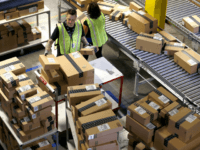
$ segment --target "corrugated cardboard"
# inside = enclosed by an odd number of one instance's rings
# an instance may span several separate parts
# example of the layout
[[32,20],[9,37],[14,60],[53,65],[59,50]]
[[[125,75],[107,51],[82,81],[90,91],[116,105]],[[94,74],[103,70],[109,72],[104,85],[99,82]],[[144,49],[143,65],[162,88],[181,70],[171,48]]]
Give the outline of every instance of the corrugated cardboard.
[[17,76],[19,80],[19,85],[22,86],[26,84],[27,84],[28,81],[28,85],[29,84],[31,85],[35,83],[30,79],[26,73],[24,73],[22,74],[17,75]]
[[140,142],[139,138],[134,134],[129,132],[129,135],[128,133],[127,137],[129,140],[129,145],[134,146],[135,146],[135,144]]
[[97,50],[95,46],[88,46],[84,48],[81,48],[80,53],[83,55],[94,55],[97,51]]
[[25,101],[22,101],[18,96],[14,96],[15,99],[17,104],[22,111],[25,111]]
[[23,32],[27,33],[31,33],[31,26],[26,20],[22,19],[22,20],[15,21],[23,28]]
[[[66,56],[61,56],[57,57],[58,61],[60,64],[61,72],[63,73],[64,77],[64,78],[67,82],[69,87],[70,86],[84,84],[93,84],[94,82],[94,69],[89,63],[80,53],[81,52],[73,52],[75,53],[71,53]],[[72,59],[75,63],[73,66],[72,63],[70,61]],[[68,57],[70,58],[65,58]]]
[[41,74],[44,76],[48,83],[58,82],[59,81],[63,80],[63,77],[62,73],[58,70],[53,69],[49,70],[47,70],[45,71],[42,67],[41,72]]
[[108,15],[112,13],[113,9],[114,8],[116,4],[107,3],[107,2],[98,1],[97,4],[98,4],[100,8],[102,13],[107,14],[108,14]]
[[15,11],[15,12],[6,13],[5,15],[5,19],[8,20],[14,19],[19,17],[19,11]]
[[98,145],[94,147],[90,147],[86,142],[85,145],[85,146],[87,150],[89,149],[104,150],[118,150],[119,149],[118,146],[117,141],[111,141],[113,142],[109,142],[104,144]]
[[145,149],[145,145],[141,142],[137,144],[135,150],[144,150]]
[[[158,20],[154,18],[148,14],[143,11],[138,11],[138,13],[136,12],[132,12],[129,16],[129,21],[132,27],[132,30],[137,33],[140,34],[142,32],[152,34],[150,33],[155,33],[157,32],[157,28]],[[146,17],[150,19],[148,20],[152,20],[150,21],[149,22],[146,18],[145,20]],[[151,27],[150,25],[151,23]]]
[[54,55],[46,55],[48,56],[43,55],[39,55],[39,61],[41,64],[44,70],[49,70],[54,69],[58,70],[60,67],[60,65],[57,59]]
[[101,124],[97,126],[92,127],[85,130],[85,133],[84,133],[82,125],[86,123],[91,123],[92,121],[96,121],[102,119],[104,119],[110,117],[115,117],[115,115],[111,109],[92,114],[87,116],[81,117],[78,118],[78,122],[81,127],[82,130],[81,131],[85,138],[85,140],[89,145],[90,147],[90,141],[94,139],[99,138],[103,136],[108,136],[110,134],[118,132],[122,130],[123,128],[123,127],[118,119],[105,123]]
[[130,132],[134,133],[135,134],[146,143],[148,144],[149,143],[152,141],[152,138],[154,134],[154,130],[153,129],[151,130],[147,128],[148,127],[142,125],[135,120],[130,117],[127,114],[126,119],[126,129]]
[[7,98],[4,94],[0,88],[0,94],[1,102],[1,106],[2,108],[9,118],[12,118],[11,107],[11,103],[12,101],[8,99]]
[[135,11],[143,10],[143,8],[134,2],[130,2],[129,7],[132,11],[133,8]]
[[67,91],[68,98],[70,105],[74,105],[73,106],[80,103],[81,102],[88,100],[92,98],[101,94],[100,88],[98,84],[88,84],[86,85],[72,86],[68,86]]
[[52,144],[46,139],[41,139],[33,143],[33,147],[34,146],[38,147],[37,150],[53,150]]
[[15,30],[15,34],[17,34],[19,36],[23,36],[23,28],[16,22],[10,22],[9,25]]
[[166,42],[177,42],[176,38],[174,37],[170,34],[165,31],[160,31],[159,34],[163,37]]
[[[199,65],[197,63],[193,58],[194,58],[198,61],[200,61],[200,57],[198,53],[197,53],[191,49],[185,49],[184,51],[178,52],[174,54],[174,62],[175,62],[189,73],[191,74],[196,73]],[[184,53],[185,51],[187,54],[187,55]],[[189,57],[188,55],[189,53]]]
[[54,122],[53,120],[50,125],[51,126],[46,127],[42,127],[44,128],[44,132],[46,133],[52,131],[54,128],[55,130],[56,124],[55,120]]
[[52,112],[51,115],[49,115],[46,119],[41,121],[41,123],[44,127],[48,127],[53,124],[54,124],[55,120],[55,116]]
[[[178,137],[181,141],[186,142],[190,140],[200,132],[200,121],[197,114],[192,114],[191,110],[187,108],[185,108],[183,109],[173,116],[170,117],[169,121],[168,128],[167,128],[169,132],[178,134]],[[181,123],[178,122],[183,119],[183,121],[181,121]],[[190,116],[188,115],[191,114]]]
[[17,9],[16,7],[2,11],[5,13],[15,12]]
[[[108,100],[107,100],[105,96],[101,94],[102,95],[99,95],[86,101],[79,104],[75,106],[75,119],[79,118],[77,117],[85,116],[98,112],[109,109],[112,109],[112,103]],[[94,104],[93,106],[89,106],[89,105],[93,104]],[[85,109],[83,108],[86,107]],[[84,110],[81,110],[82,109]]]
[[1,37],[3,35],[7,35],[8,34],[8,30],[4,25],[0,25],[0,31]]
[[[161,54],[161,51],[164,44],[164,40],[161,38],[153,35],[142,33],[136,38],[136,49],[137,49],[153,53],[160,54]],[[129,17],[129,21],[130,23],[130,19]],[[132,27],[133,29],[133,26]]]
[[183,43],[171,42],[167,42],[164,49],[164,54],[171,56],[175,56],[173,55],[177,52],[179,52],[185,49],[185,44]]
[[39,27],[35,27],[31,29],[31,31],[33,34],[33,40],[40,39],[41,39],[41,33],[42,35],[41,30],[41,28]]
[[[52,105],[54,102],[53,98],[48,94],[46,94],[48,93],[44,91],[44,92],[34,95],[30,97],[26,98],[26,100],[29,106],[32,110],[32,111],[37,112],[35,111],[40,111],[40,110],[45,108],[49,106],[53,106]],[[43,98],[44,97],[46,98]]]
[[18,118],[24,117],[26,115],[26,111],[22,111],[19,107],[19,106],[14,103],[11,103],[11,106],[12,116]]
[[8,88],[10,88],[15,87],[19,85],[19,80],[15,74],[10,71],[8,72],[0,75],[0,76],[2,80],[4,85]]
[[0,11],[0,20],[3,20],[4,18],[4,12],[2,11]]
[[120,19],[121,17],[121,11],[119,10],[114,10],[111,14],[110,12],[109,19],[110,19],[114,21],[116,21]]
[[1,85],[3,86],[2,89],[7,98],[10,99],[14,98],[14,94],[16,94],[16,92],[15,87],[9,88],[9,89],[3,84]]
[[[196,15],[192,16],[186,17],[182,19],[182,22],[184,26],[185,27],[190,31],[194,33],[198,33],[199,31],[200,18]],[[191,17],[193,18],[190,18]]]
[[34,123],[32,122],[30,117],[26,116],[25,117],[19,118],[18,119],[18,124],[22,129],[24,132],[28,131],[33,130],[41,126],[40,122],[39,121]]

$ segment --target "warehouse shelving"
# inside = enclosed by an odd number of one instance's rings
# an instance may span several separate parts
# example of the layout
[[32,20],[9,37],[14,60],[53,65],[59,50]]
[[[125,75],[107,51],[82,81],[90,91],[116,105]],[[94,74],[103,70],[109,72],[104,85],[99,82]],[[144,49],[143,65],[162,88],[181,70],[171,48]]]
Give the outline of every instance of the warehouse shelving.
[[36,16],[37,24],[38,27],[39,25],[39,15],[47,13],[48,15],[48,23],[49,31],[48,29],[49,34],[47,34],[47,33],[44,29],[40,28],[42,29],[41,32],[42,32],[41,35],[41,39],[39,39],[32,41],[28,42],[28,44],[20,46],[19,46],[16,48],[9,50],[0,53],[0,56],[7,55],[5,54],[11,53],[17,51],[21,51],[22,55],[24,51],[24,49],[35,46],[36,45],[38,45],[48,41],[50,37],[51,31],[51,26],[50,9],[45,5],[44,4],[44,9],[39,9],[37,13],[35,13],[24,16],[16,18],[17,19],[5,20],[5,19],[0,21],[0,25],[1,25],[12,22],[23,19],[26,19],[27,18]]
[[[58,150],[58,132],[56,128],[40,136],[38,136],[38,137],[25,142],[22,142],[18,137],[14,131],[10,124],[9,119],[8,117],[2,109],[1,107],[0,109],[0,116],[2,120],[16,140],[19,146],[20,150],[24,150],[23,149],[22,147],[38,140],[46,137],[51,135],[55,135],[56,137],[56,150]],[[6,150],[5,147],[5,145],[0,142],[0,143],[3,147]]]

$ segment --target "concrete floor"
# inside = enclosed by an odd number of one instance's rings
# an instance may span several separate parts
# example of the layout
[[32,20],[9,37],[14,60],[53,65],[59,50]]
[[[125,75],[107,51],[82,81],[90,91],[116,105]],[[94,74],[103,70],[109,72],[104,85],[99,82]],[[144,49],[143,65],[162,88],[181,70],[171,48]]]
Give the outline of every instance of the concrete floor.
[[[124,76],[124,80],[122,98],[122,104],[126,106],[127,107],[128,106],[135,101],[140,99],[146,95],[154,89],[148,84],[141,85],[139,88],[139,96],[134,96],[133,92],[135,73],[132,66],[133,66],[133,62],[125,55],[121,53],[120,57],[118,59],[118,52],[119,50],[117,46],[112,43],[108,41],[107,44],[104,45],[103,50],[103,56],[117,68],[122,72]],[[43,45],[37,45],[39,46],[35,47],[25,50],[25,55],[21,56],[20,57],[19,52],[14,53],[1,57],[0,60],[2,60],[15,56],[19,56],[20,61],[22,61],[25,65],[27,69],[35,66],[39,65],[38,59],[38,55],[42,54],[44,53],[44,49]],[[52,33],[58,20],[57,16],[58,14],[58,7],[57,9],[58,0],[43,0],[45,1],[45,5],[51,10],[51,27],[52,27],[51,31]],[[166,31],[170,33],[176,37],[182,42],[184,38],[185,39],[185,43],[191,48],[192,44],[190,40],[185,37],[180,33],[172,26],[166,24],[165,29]],[[111,83],[104,85],[103,87],[105,91],[109,90],[110,91],[117,97],[118,97],[119,91],[120,80],[118,80]],[[40,22],[41,22],[40,26],[47,31],[48,31],[47,20],[47,15],[41,15],[39,18]],[[32,27],[36,25],[35,21],[36,18],[32,17],[25,20],[32,23]],[[36,83],[35,76],[33,72],[33,71],[31,71],[27,73],[31,79]],[[141,70],[141,74],[146,78],[150,77],[147,73]],[[160,85],[157,81],[153,81],[151,82],[154,86],[159,87]],[[69,6],[63,2],[62,3],[62,7],[69,8]],[[95,56],[90,56],[88,61],[95,59]],[[124,1],[127,5],[128,3],[133,0],[124,0]],[[66,149],[64,148],[60,146],[59,150]],[[126,114],[126,110],[121,110],[125,114]],[[65,17],[61,19],[64,21]],[[200,52],[200,49],[197,51]]]

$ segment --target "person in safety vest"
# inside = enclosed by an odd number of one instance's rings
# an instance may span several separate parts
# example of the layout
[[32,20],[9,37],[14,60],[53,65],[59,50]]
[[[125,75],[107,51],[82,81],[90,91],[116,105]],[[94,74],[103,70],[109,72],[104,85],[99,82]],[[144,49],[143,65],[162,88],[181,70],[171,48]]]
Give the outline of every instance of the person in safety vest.
[[[69,9],[67,12],[66,19],[67,20],[62,23],[58,23],[54,31],[45,48],[45,55],[46,55],[51,51],[51,47],[54,41],[56,41],[55,44],[55,45],[57,48],[57,56],[58,56],[71,53],[72,52],[80,51],[81,43],[82,42],[85,46],[89,46],[90,45],[87,40],[85,36],[83,28],[81,23],[79,20],[75,20],[77,19],[77,14],[76,10],[72,9]],[[98,47],[97,48],[98,50]]]
[[[102,46],[106,43],[108,39],[105,29],[105,17],[103,13],[101,11],[97,3],[95,2],[91,2],[88,6],[87,13],[88,11],[89,17],[84,21],[83,26],[83,27],[87,40],[91,45],[96,46],[100,49],[96,52],[96,56],[97,58],[102,57]],[[88,55],[84,55],[84,56],[86,60],[88,59]]]

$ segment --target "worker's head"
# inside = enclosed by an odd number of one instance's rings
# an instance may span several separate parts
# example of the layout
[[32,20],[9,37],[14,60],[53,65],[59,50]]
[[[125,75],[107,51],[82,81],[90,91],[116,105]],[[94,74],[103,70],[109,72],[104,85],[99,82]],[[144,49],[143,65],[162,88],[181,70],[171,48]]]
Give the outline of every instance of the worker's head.
[[101,11],[97,3],[98,2],[91,2],[88,6],[88,7],[87,11],[90,17],[90,18],[95,19],[96,19],[101,15]]
[[67,11],[66,20],[67,26],[72,27],[74,26],[77,16],[77,13],[75,9],[70,9]]

